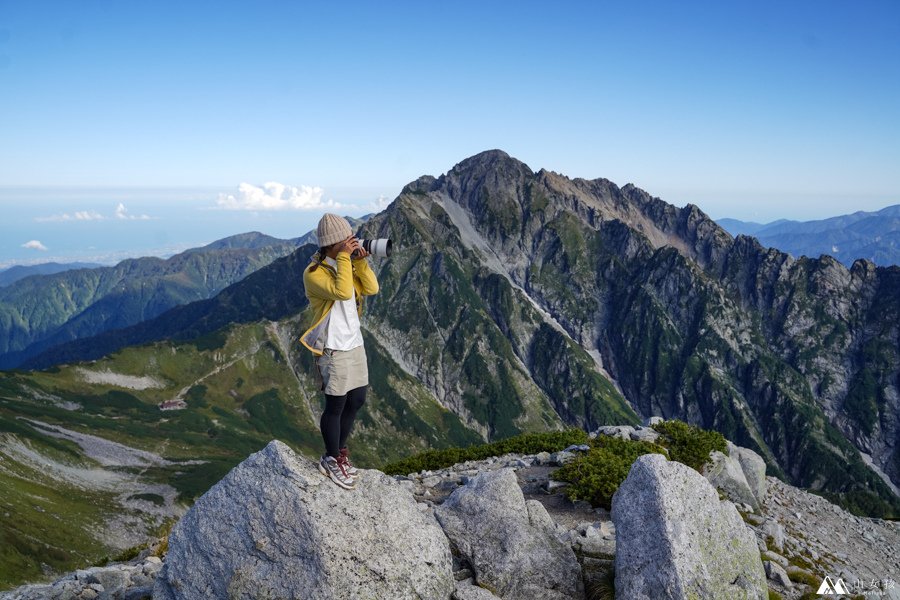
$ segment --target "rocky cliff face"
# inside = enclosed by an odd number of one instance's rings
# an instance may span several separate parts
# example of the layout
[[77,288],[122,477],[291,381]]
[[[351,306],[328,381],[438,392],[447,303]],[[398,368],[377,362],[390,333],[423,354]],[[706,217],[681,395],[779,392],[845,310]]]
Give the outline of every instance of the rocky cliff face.
[[573,180],[548,171],[535,172],[498,150],[467,159],[439,178],[423,177],[406,187],[394,204],[363,227],[366,234],[394,237],[400,250],[381,267],[382,293],[371,300],[369,326],[399,364],[426,384],[440,401],[491,437],[512,431],[504,422],[533,423],[546,418],[548,403],[565,424],[587,427],[657,413],[717,430],[762,454],[776,473],[837,498],[860,511],[897,515],[900,500],[890,488],[899,481],[900,353],[900,268],[882,269],[861,260],[848,270],[830,257],[795,259],[741,236],[734,239],[693,205],[678,209],[630,185],[620,188],[605,180]]

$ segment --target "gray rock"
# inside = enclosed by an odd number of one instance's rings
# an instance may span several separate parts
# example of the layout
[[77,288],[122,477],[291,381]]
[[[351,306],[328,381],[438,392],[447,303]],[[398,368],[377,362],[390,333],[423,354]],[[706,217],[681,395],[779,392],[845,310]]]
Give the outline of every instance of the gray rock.
[[455,588],[449,543],[431,514],[419,510],[412,496],[392,478],[378,471],[364,469],[356,490],[344,490],[321,475],[312,461],[297,455],[282,442],[274,441],[236,467],[197,501],[170,533],[168,555],[154,587],[155,600],[223,598],[314,598],[326,600],[352,597],[359,589],[376,598],[448,598]]
[[697,598],[702,599],[724,598],[765,600],[768,596],[766,578],[753,535],[730,502],[721,502],[714,488],[693,469],[657,454],[640,456],[632,466],[628,476],[613,497],[612,517],[616,527],[615,596],[632,600]]
[[440,484],[442,480],[440,476],[431,476],[423,479],[421,484],[427,487],[434,487]]
[[471,579],[458,583],[452,597],[453,600],[497,600],[499,597],[492,593],[488,590],[472,583]]
[[591,449],[590,445],[586,444],[581,444],[577,445],[571,445],[564,449],[565,452],[587,452]]
[[738,446],[729,441],[728,446],[730,455],[737,459],[744,474],[751,491],[756,499],[759,506],[763,504],[765,500],[767,491],[766,476],[766,465],[764,459],[758,454],[750,449]]
[[564,451],[552,453],[550,459],[550,463],[555,465],[562,466],[571,462],[575,460],[577,455],[572,452]]
[[662,417],[658,416],[652,416],[644,420],[644,427],[651,427],[656,424],[662,423],[666,420]]
[[651,443],[655,443],[661,435],[653,429],[645,427],[637,428],[630,433],[630,439],[637,441],[643,441]]
[[783,526],[772,518],[768,518],[762,523],[761,530],[763,534],[767,538],[771,537],[773,546],[780,552],[784,552],[785,532]]
[[542,486],[545,491],[552,494],[569,485],[568,482],[559,481],[548,479]]
[[763,552],[762,551],[761,555],[763,559],[777,563],[785,569],[789,564],[788,559],[781,555],[771,551],[767,550]]
[[630,426],[601,426],[590,435],[593,439],[599,435],[603,435],[627,440],[635,430],[635,428]]
[[457,489],[435,511],[436,517],[459,554],[470,562],[479,584],[489,588],[502,598],[528,598],[557,599],[584,598],[584,593],[580,567],[572,548],[558,539],[555,525],[543,506],[537,501],[526,502],[512,469],[502,469],[477,475],[466,485]]
[[713,451],[710,455],[710,461],[704,468],[703,474],[713,486],[723,492],[728,499],[736,503],[744,503],[750,505],[755,512],[759,511],[760,504],[751,490],[740,463],[736,457],[731,455],[726,455],[718,451]]
[[609,534],[609,530],[602,525],[598,527],[594,524],[581,524],[575,531],[569,532],[570,540],[574,550],[582,555],[597,558],[603,558],[610,559],[615,553],[615,536]]
[[124,593],[121,600],[149,600],[152,598],[153,586],[142,586],[130,589]]
[[784,567],[773,561],[767,560],[763,562],[767,578],[784,587],[790,589],[792,585],[792,583]]

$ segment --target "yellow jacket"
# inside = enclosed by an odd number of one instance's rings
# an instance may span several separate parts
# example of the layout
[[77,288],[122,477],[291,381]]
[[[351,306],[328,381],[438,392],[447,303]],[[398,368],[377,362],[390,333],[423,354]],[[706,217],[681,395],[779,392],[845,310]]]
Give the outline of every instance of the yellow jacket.
[[336,301],[345,301],[353,297],[353,290],[356,289],[356,302],[358,314],[362,317],[363,307],[363,296],[376,294],[379,289],[377,279],[366,258],[351,260],[349,252],[339,252],[336,257],[337,271],[326,263],[313,260],[304,271],[303,278],[306,295],[309,301],[309,309],[312,313],[312,325],[300,338],[301,343],[317,356],[323,355],[328,314]]

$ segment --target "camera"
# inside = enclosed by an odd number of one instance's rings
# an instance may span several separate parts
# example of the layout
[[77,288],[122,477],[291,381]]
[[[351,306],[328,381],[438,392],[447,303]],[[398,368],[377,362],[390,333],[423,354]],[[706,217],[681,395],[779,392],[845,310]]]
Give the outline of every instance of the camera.
[[[361,239],[359,242],[360,247],[373,256],[382,257],[389,257],[392,252],[392,241],[389,239],[377,239],[373,240],[369,239]],[[351,256],[355,258],[357,255],[356,251]]]

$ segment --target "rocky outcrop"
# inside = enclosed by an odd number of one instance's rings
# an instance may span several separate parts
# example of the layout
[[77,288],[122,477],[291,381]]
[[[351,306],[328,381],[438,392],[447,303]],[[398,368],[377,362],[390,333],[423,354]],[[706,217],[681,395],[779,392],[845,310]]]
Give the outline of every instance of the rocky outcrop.
[[736,447],[734,447],[735,452],[727,454],[717,451],[711,452],[710,461],[704,468],[703,474],[715,488],[720,490],[733,502],[747,505],[754,511],[758,511],[760,503],[750,485],[737,455]]
[[0,593],[2,600],[150,600],[155,579],[162,566],[162,562],[157,556],[149,556],[129,564],[118,564],[102,567],[95,567],[74,572],[59,579],[52,584],[23,586],[8,593]]
[[633,599],[688,598],[711,599],[767,599],[766,577],[753,534],[743,522],[733,503],[719,501],[715,490],[698,472],[655,453],[638,457],[613,499],[612,517],[616,527],[616,593],[618,597]]
[[368,598],[448,598],[455,588],[449,543],[435,520],[395,480],[378,471],[362,470],[358,488],[349,494],[322,476],[312,461],[299,456],[282,443],[274,440],[264,449],[250,456],[198,500],[171,532],[166,564],[154,588],[154,600],[225,598],[357,598],[363,589]]
[[[606,510],[566,499],[552,483],[554,470],[585,449],[575,445],[566,451],[528,455],[513,454],[456,464],[447,468],[388,478],[375,471],[365,471],[356,491],[344,492],[317,474],[307,460],[282,451],[278,443],[266,449],[276,451],[269,469],[254,468],[255,477],[244,477],[243,488],[230,483],[234,498],[247,499],[248,510],[236,505],[231,515],[221,516],[215,530],[223,533],[212,547],[198,550],[216,553],[233,564],[254,559],[260,569],[280,561],[280,552],[294,552],[299,532],[289,524],[299,522],[283,501],[274,502],[275,513],[254,504],[262,488],[281,487],[285,496],[316,494],[339,499],[343,518],[328,525],[346,539],[355,539],[355,527],[398,509],[404,518],[415,518],[415,513],[407,514],[410,503],[422,514],[429,528],[441,529],[432,515],[432,507],[440,512],[452,494],[471,495],[476,479],[485,478],[507,494],[499,504],[523,507],[523,513],[514,517],[497,510],[491,522],[492,507],[478,516],[500,545],[510,546],[502,519],[512,518],[518,527],[539,531],[544,516],[534,503],[539,502],[554,525],[544,529],[571,547],[579,562],[588,597],[610,591],[611,572],[618,553],[624,569],[627,565],[621,545],[635,534],[618,531]],[[855,517],[824,499],[768,477],[760,514],[742,513],[748,529],[755,534],[756,551],[765,565],[769,587],[787,600],[795,600],[815,592],[824,577],[840,578],[857,594],[871,593],[878,597],[895,598],[899,584],[895,575],[900,567],[900,523]],[[64,576],[52,584],[25,586],[0,595],[1,600],[87,599],[102,600],[147,600],[161,565],[155,557],[140,557],[132,562],[88,569]],[[452,561],[452,581],[427,600],[490,600],[519,597],[511,593],[501,597],[483,586],[473,562],[457,551]],[[229,547],[235,531],[251,533],[250,523],[270,513],[279,525],[262,551],[245,546]],[[722,511],[733,512],[729,502],[710,494],[707,484],[704,503],[692,509],[690,519],[719,505]],[[185,562],[184,536],[173,538],[167,563]],[[651,544],[658,545],[666,539],[649,533],[661,529],[650,520],[639,523]],[[364,558],[372,552],[363,544],[347,543],[348,550]],[[389,493],[391,507],[372,501],[371,492]],[[274,575],[259,586],[256,595],[282,582]],[[298,470],[309,482],[304,490],[296,485]],[[683,555],[683,559],[707,560],[696,553]],[[505,560],[494,548],[496,565]],[[551,563],[536,562],[534,568],[541,570]],[[699,562],[695,569],[706,570],[706,563]],[[509,485],[513,473],[518,490]],[[469,534],[474,549],[480,542]],[[217,598],[211,590],[204,598]],[[247,463],[237,468],[247,473]]]
[[766,465],[764,459],[758,454],[751,449],[738,446],[728,440],[727,446],[730,457],[734,457],[739,463],[742,472],[748,484],[750,490],[758,505],[762,505],[765,500],[767,490],[766,475]]
[[435,514],[459,556],[472,567],[477,584],[504,598],[545,598],[553,600],[565,600],[585,597],[580,566],[571,546],[562,542],[558,537],[561,533],[543,505],[535,500],[526,501],[511,468],[478,474],[464,486],[458,488],[435,510]]

